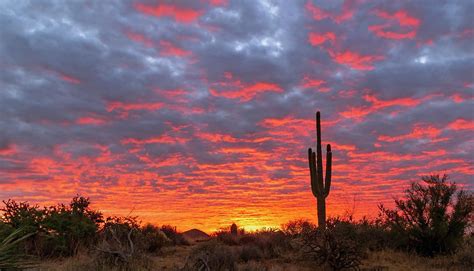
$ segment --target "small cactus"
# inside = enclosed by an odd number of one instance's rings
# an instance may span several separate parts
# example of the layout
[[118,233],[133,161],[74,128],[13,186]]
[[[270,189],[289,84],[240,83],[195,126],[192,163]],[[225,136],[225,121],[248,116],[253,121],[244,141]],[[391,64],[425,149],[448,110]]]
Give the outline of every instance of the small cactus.
[[234,223],[233,223],[230,228],[230,231],[232,235],[238,235],[238,228],[236,224]]
[[316,114],[316,123],[317,137],[316,154],[310,147],[308,150],[308,156],[310,172],[311,182],[311,189],[314,196],[316,197],[317,201],[318,227],[325,229],[326,227],[326,204],[325,199],[329,194],[331,182],[332,164],[332,155],[331,148],[330,144],[327,145],[326,164],[326,174],[324,184],[323,181],[323,163],[322,158],[321,135],[320,114],[319,110]]

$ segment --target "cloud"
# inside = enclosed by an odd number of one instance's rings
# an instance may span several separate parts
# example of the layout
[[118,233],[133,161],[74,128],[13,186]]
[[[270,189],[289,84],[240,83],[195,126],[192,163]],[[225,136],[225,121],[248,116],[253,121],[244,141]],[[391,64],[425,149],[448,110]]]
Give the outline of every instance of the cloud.
[[159,17],[165,16],[166,17],[173,17],[176,21],[184,23],[189,23],[195,21],[200,15],[200,11],[189,8],[177,7],[179,6],[165,4],[149,5],[144,4],[140,3],[136,3],[134,6],[136,10],[147,15]]
[[361,55],[355,52],[348,51],[342,52],[334,52],[330,51],[329,53],[335,62],[346,65],[354,69],[361,70],[370,70],[374,69],[374,62],[385,58],[383,56],[373,55]]
[[[419,19],[409,15],[406,10],[400,10],[392,14],[382,10],[375,10],[374,13],[379,17],[383,19],[387,20],[387,22],[383,24],[369,26],[369,30],[373,32],[376,35],[383,38],[399,40],[400,39],[412,39],[416,37],[417,31],[420,25],[420,21]],[[393,23],[403,28],[398,31],[392,31],[389,29],[393,28]]]

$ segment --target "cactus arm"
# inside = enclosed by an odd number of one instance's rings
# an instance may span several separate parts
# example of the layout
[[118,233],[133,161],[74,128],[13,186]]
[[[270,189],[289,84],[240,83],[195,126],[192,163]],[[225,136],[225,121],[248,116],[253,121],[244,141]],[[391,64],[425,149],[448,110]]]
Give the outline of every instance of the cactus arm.
[[326,198],[329,194],[331,182],[332,164],[332,155],[331,146],[329,143],[327,146],[326,163],[326,167],[325,186],[325,190],[324,192]]

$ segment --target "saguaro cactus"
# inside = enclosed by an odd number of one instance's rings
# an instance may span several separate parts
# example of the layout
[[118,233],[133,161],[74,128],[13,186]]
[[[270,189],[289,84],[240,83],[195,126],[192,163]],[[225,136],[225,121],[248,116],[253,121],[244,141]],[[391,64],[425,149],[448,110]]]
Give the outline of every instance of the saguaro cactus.
[[320,113],[319,110],[316,114],[316,123],[317,137],[316,154],[310,147],[308,150],[308,156],[310,172],[312,193],[316,197],[317,201],[318,227],[325,229],[326,225],[326,204],[325,199],[329,194],[331,182],[332,153],[330,144],[327,145],[326,164],[326,174],[324,183],[323,181],[323,163],[322,159],[321,136]]
[[233,223],[230,228],[230,231],[232,235],[237,235],[238,233],[238,228],[236,224],[234,223]]

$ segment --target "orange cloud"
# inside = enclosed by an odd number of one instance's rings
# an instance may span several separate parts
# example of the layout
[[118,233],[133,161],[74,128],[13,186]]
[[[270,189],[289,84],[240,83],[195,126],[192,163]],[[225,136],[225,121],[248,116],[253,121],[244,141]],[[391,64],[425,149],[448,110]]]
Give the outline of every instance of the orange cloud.
[[470,120],[460,119],[458,119],[448,125],[448,128],[454,130],[474,130],[474,121]]
[[157,110],[163,107],[163,103],[159,102],[154,102],[134,103],[128,103],[120,102],[116,101],[118,102],[111,102],[107,103],[107,111],[112,112],[110,111],[118,110],[122,111],[143,110],[152,111]]
[[397,21],[399,25],[404,26],[415,27],[419,27],[420,23],[420,19],[411,16],[406,12],[408,11],[401,10],[396,12],[392,14],[389,13],[381,10],[377,10],[376,9],[375,14],[380,17],[389,20],[393,20]]
[[329,92],[330,90],[330,88],[321,86],[327,83],[323,80],[310,78],[309,76],[304,76],[303,80],[302,81],[299,86],[303,88],[316,88],[321,92]]
[[235,143],[240,141],[240,140],[230,135],[225,134],[213,133],[206,133],[202,132],[197,134],[198,137],[203,139],[207,141],[214,142],[230,142]]
[[408,32],[402,33],[394,32],[390,31],[386,31],[384,30],[388,27],[385,25],[372,25],[367,28],[371,31],[374,32],[377,36],[389,39],[398,39],[396,40],[405,39],[412,39],[416,37],[416,31],[413,30]]
[[441,132],[441,130],[436,128],[432,126],[427,126],[418,124],[414,127],[410,133],[404,135],[398,136],[390,136],[382,135],[378,137],[378,141],[392,142],[405,140],[416,139],[422,139],[426,138],[431,139],[435,139]]
[[196,20],[200,16],[202,12],[196,10],[185,8],[181,8],[173,5],[163,4],[159,4],[155,6],[138,3],[137,2],[134,6],[136,10],[147,15],[159,17],[165,16],[166,17],[173,17],[176,21],[184,23],[190,23]]
[[403,98],[398,98],[390,100],[381,100],[374,95],[367,94],[363,97],[365,101],[369,102],[371,104],[370,106],[354,107],[349,107],[348,110],[341,112],[340,115],[347,118],[361,119],[365,116],[386,108],[398,106],[396,107],[413,107],[418,105],[424,101],[432,98],[432,95],[421,98],[409,98],[411,97]]
[[228,0],[209,0],[209,3],[214,6],[224,6],[228,4]]
[[[378,25],[372,25],[367,28],[376,35],[383,38],[400,40],[401,39],[412,39],[416,37],[417,31],[421,21],[417,18],[410,16],[406,11],[402,10],[391,14],[387,12],[381,10],[377,10],[373,12],[379,17],[387,20],[387,23],[382,24]],[[396,24],[406,30],[400,32],[391,31],[395,26]]]
[[335,62],[351,67],[352,69],[363,70],[374,70],[373,62],[384,59],[383,56],[372,55],[368,55],[364,56],[359,54],[355,52],[347,51],[341,53],[339,52],[329,51],[330,56],[332,57]]
[[172,43],[168,41],[162,40],[159,43],[162,50],[160,52],[161,55],[166,56],[176,56],[181,57],[186,56],[191,54],[192,53],[176,46]]
[[310,1],[306,2],[305,8],[310,14],[314,20],[318,20],[319,21],[328,18],[338,23],[341,23],[348,20],[352,18],[354,13],[354,5],[355,1],[347,0],[345,0],[342,6],[342,10],[339,14],[335,14],[324,10],[316,6]]
[[397,106],[412,107],[418,105],[424,100],[427,98],[416,99],[410,98],[398,98],[391,100],[382,100],[378,99],[375,95],[366,94],[368,95],[364,95],[364,99],[368,102],[372,103],[374,109],[377,110],[388,107],[393,106]]
[[313,32],[312,31],[309,35],[308,39],[311,45],[316,46],[318,46],[322,44],[327,41],[331,41],[334,42],[336,38],[335,34],[332,32],[328,32],[321,34]]
[[17,149],[18,147],[17,146],[13,144],[10,144],[3,148],[0,148],[0,156],[9,156],[14,154],[17,153],[18,150]]
[[76,124],[85,125],[102,125],[106,123],[106,121],[105,120],[101,118],[89,117],[82,117],[76,120]]
[[309,0],[305,6],[306,10],[310,13],[314,20],[322,20],[326,18],[330,17],[330,14],[321,9],[316,6],[310,1]]
[[134,144],[138,145],[151,144],[163,143],[164,144],[181,144],[185,143],[190,140],[186,138],[181,138],[173,136],[168,135],[164,135],[164,136],[148,138],[146,139],[142,139],[130,138],[124,139],[120,142],[123,144]]
[[268,92],[283,92],[283,89],[278,85],[273,83],[265,82],[259,82],[252,84],[247,85],[242,83],[239,80],[231,82],[227,83],[225,82],[217,85],[219,85],[235,87],[235,89],[218,91],[212,88],[208,91],[212,94],[210,95],[216,96],[223,97],[231,99],[238,99],[243,102],[248,101],[252,99],[256,96],[261,93]]

